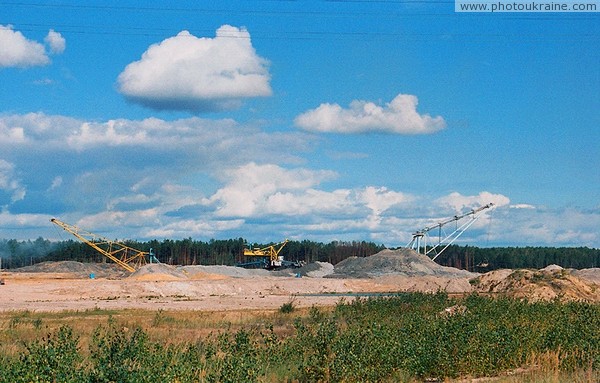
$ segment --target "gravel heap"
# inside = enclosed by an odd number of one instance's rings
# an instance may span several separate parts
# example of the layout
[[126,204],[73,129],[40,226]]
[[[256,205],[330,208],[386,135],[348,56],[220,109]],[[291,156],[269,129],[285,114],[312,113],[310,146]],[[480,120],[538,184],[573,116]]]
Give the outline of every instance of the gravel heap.
[[241,267],[220,265],[212,265],[208,266],[200,265],[194,265],[192,266],[184,266],[178,267],[182,272],[191,277],[200,274],[212,274],[221,275],[229,277],[240,277],[263,276],[267,276],[271,273],[265,269],[246,269]]
[[334,267],[331,263],[325,262],[315,261],[317,262],[310,263],[298,268],[287,268],[279,270],[274,270],[270,272],[270,275],[276,276],[289,277],[295,277],[302,276],[300,277],[322,278],[327,276],[333,273]]
[[128,274],[129,273],[113,263],[84,263],[73,261],[48,261],[20,268],[14,270],[15,272],[34,273],[54,273],[67,274],[71,277],[78,278],[83,278],[88,277],[93,273],[95,277],[102,278],[118,278]]
[[589,269],[574,270],[574,269],[570,270],[571,274],[576,276],[589,282],[593,283],[597,285],[600,285],[600,268],[587,268]]
[[556,271],[560,271],[564,269],[560,266],[555,264],[552,264],[540,269],[540,271],[545,272],[551,273]]
[[386,249],[376,254],[369,257],[351,257],[335,265],[333,274],[331,274],[327,277],[340,278],[374,278],[382,276],[394,275],[409,276],[432,276],[454,278],[469,278],[476,277],[478,274],[450,267],[441,266],[433,261],[428,257],[418,253],[411,249],[401,248],[403,249],[392,250]]
[[186,275],[175,267],[170,265],[159,263],[161,264],[148,264],[141,267],[130,275],[127,279],[140,280],[178,280],[187,279]]
[[330,263],[326,262],[322,262],[316,261],[318,262],[310,263],[301,267],[302,268],[295,269],[296,272],[303,276],[315,278],[321,278],[331,274],[334,272],[334,266]]

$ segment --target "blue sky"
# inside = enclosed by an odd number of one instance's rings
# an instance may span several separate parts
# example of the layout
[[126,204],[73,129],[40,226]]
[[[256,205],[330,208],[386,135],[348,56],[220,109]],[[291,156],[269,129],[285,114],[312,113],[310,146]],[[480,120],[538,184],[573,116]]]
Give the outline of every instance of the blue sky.
[[0,4],[0,238],[68,238],[48,221],[52,216],[110,238],[155,239],[171,238],[222,239],[243,237],[253,242],[296,240],[367,240],[393,247],[406,244],[415,230],[491,202],[495,204],[461,238],[461,243],[483,246],[600,246],[600,26],[598,13],[506,13],[498,14],[454,13],[454,2],[368,1],[316,1],[142,2],[42,2],[26,0]]

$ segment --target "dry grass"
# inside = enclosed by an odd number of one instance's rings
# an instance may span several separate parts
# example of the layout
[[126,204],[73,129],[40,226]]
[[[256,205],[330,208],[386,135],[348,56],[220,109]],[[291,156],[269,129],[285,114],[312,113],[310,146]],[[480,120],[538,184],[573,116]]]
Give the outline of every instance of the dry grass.
[[[283,313],[279,310],[247,310],[210,312],[204,311],[182,311],[108,310],[64,311],[55,313],[24,311],[0,313],[0,355],[18,355],[23,352],[25,343],[42,338],[56,331],[65,324],[69,325],[79,337],[80,350],[86,354],[93,332],[100,326],[106,326],[112,320],[124,329],[140,327],[148,334],[151,340],[166,344],[180,344],[198,341],[220,332],[235,332],[242,328],[263,328],[268,325],[273,325],[274,331],[280,336],[288,336],[294,333],[293,323],[295,318],[308,316],[310,308],[295,308],[292,313]],[[568,373],[559,371],[560,351],[550,351],[541,354],[531,355],[524,367],[496,377],[450,379],[446,382],[461,383],[485,383],[489,382],[500,383],[591,383],[600,382],[600,371],[589,369]],[[401,376],[396,381],[417,382],[406,376]],[[329,310],[333,308],[320,308],[320,310]]]
[[246,310],[211,312],[203,311],[178,311],[118,310],[104,310],[66,311],[53,313],[25,311],[0,313],[0,354],[15,355],[23,351],[24,344],[54,332],[67,323],[80,338],[81,349],[86,350],[93,332],[100,326],[106,326],[110,321],[114,321],[121,327],[130,329],[140,327],[147,333],[152,340],[162,343],[178,344],[194,342],[220,332],[235,332],[242,328],[261,328],[267,325],[273,325],[274,330],[278,335],[285,336],[293,333],[293,321],[295,317],[307,315],[309,308],[296,308],[293,313],[285,314],[277,310]]
[[450,380],[447,382],[460,383],[560,383],[595,383],[600,382],[600,371],[594,371],[591,367],[587,369],[571,372],[564,372],[560,371],[560,351],[548,351],[543,353],[530,356],[525,366],[516,370],[505,373],[501,376],[477,378],[463,378],[456,380]]

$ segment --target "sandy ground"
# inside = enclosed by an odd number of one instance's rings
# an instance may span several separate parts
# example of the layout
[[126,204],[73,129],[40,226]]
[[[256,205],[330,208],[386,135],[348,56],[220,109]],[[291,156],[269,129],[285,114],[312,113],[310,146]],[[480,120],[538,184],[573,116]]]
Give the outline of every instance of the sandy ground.
[[37,311],[80,311],[94,309],[200,310],[215,311],[250,309],[276,309],[291,301],[298,307],[334,305],[342,299],[349,301],[359,296],[412,291],[432,293],[439,291],[461,294],[475,292],[491,295],[502,295],[531,300],[554,300],[600,302],[600,269],[566,270],[553,264],[541,270],[497,270],[484,274],[477,274],[438,265],[427,257],[408,249],[386,250],[366,258],[351,257],[334,266],[328,263],[316,262],[297,269],[288,269],[276,271],[252,270],[229,266],[172,266],[164,264],[147,264],[130,274],[113,264],[86,264],[72,261],[44,262],[0,275],[6,284],[0,286],[0,311],[24,310]]
[[26,310],[48,312],[69,310],[78,311],[94,309],[201,310],[214,311],[248,309],[276,309],[291,301],[298,307],[334,305],[342,299],[351,300],[363,293],[377,293],[407,291],[418,291],[433,292],[444,289],[450,292],[467,292],[472,290],[467,278],[459,278],[388,276],[375,279],[345,279],[329,278],[254,276],[240,278],[208,274],[185,280],[166,280],[149,276],[137,279],[75,278],[70,274],[52,273],[5,273],[0,276],[6,283],[0,286],[0,311]]

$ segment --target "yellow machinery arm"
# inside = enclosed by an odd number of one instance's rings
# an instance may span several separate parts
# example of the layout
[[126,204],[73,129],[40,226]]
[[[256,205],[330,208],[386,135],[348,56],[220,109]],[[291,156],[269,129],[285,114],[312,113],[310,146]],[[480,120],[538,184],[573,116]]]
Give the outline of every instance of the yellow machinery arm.
[[132,265],[140,265],[146,262],[145,256],[151,254],[127,246],[123,244],[103,238],[72,225],[60,221],[52,217],[50,221],[73,235],[80,240],[96,250],[129,272],[133,272],[137,269]]
[[251,248],[253,249],[244,248],[243,256],[258,257],[269,257],[269,266],[272,267],[281,266],[282,262],[279,256],[279,254],[283,248],[288,242],[287,239],[282,242],[269,246],[262,248]]

